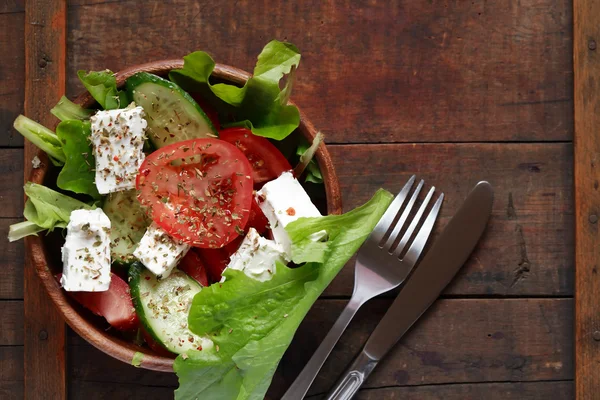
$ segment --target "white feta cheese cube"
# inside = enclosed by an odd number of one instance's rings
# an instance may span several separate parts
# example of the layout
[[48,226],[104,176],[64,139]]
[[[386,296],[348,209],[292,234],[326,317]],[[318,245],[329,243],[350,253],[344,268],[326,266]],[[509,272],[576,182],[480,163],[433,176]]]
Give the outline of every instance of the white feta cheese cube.
[[250,228],[246,236],[237,251],[230,257],[230,261],[227,268],[243,271],[248,276],[261,282],[269,280],[276,271],[276,261],[285,263],[283,249],[273,241],[260,236],[254,228]]
[[94,210],[75,210],[70,215],[70,221],[67,227],[67,233],[64,246],[62,248],[63,273],[61,279],[61,284],[66,291],[72,291],[97,292],[109,290],[111,278],[110,271],[111,262],[110,255],[110,234],[111,222],[102,209],[98,208]]
[[[261,209],[268,220],[272,231],[275,242],[282,247],[288,260],[291,258],[291,241],[285,229],[288,224],[302,217],[317,217],[321,216],[320,212],[312,202],[300,183],[293,176],[291,172],[285,172],[275,180],[266,183],[257,193],[257,201]],[[323,231],[314,235],[313,240],[321,240],[327,233]]]
[[144,266],[159,278],[165,278],[169,276],[178,263],[185,255],[190,248],[189,244],[181,243],[171,237],[155,223],[151,223],[133,254],[141,261]]
[[145,114],[143,108],[138,106],[122,109],[98,111],[91,119],[91,138],[96,165],[95,182],[100,195],[135,188],[135,181],[139,168],[145,157],[143,150],[147,122],[144,118]]

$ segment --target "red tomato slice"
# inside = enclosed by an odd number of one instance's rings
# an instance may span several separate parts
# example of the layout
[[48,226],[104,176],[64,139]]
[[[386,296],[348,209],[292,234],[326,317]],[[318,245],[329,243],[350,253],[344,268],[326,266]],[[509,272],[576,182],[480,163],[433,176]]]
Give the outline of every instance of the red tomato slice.
[[[115,274],[111,274],[111,282],[108,290],[103,292],[66,292],[73,298],[82,305],[97,315],[104,317],[111,326],[119,330],[126,331],[131,331],[137,329],[139,325],[139,321],[132,302],[129,285],[125,281]],[[59,281],[62,274],[55,276]]]
[[250,227],[254,228],[259,234],[263,234],[269,227],[269,223],[268,220],[260,208],[257,202],[254,200],[251,207],[249,219],[245,231],[246,233]]
[[179,263],[177,267],[205,287],[209,285],[207,273],[204,263],[202,259],[195,249],[191,249],[183,258]]
[[221,281],[222,273],[229,263],[231,255],[238,249],[243,239],[242,235],[224,247],[219,249],[198,249],[198,253],[203,260],[211,283],[215,283]]
[[267,139],[253,134],[250,130],[242,127],[227,128],[219,132],[219,139],[226,141],[233,144],[244,153],[252,166],[254,183],[260,185],[276,178],[284,172],[293,169],[288,161],[278,149]]
[[147,156],[141,166],[136,183],[136,188],[140,191],[138,198],[153,220],[172,237],[196,247],[207,248],[220,248],[239,236],[248,221],[253,195],[252,168],[242,152],[233,145],[219,139],[194,139],[176,143],[162,148]]
[[[240,236],[222,248],[218,249],[192,249],[188,254],[195,250],[197,251],[204,263],[205,268],[209,278],[210,282],[214,283],[220,281],[223,271],[229,263],[231,255],[238,249],[244,237]],[[266,217],[262,212],[256,201],[253,201],[248,222],[244,232],[247,232],[250,227],[255,228],[260,235],[268,230],[268,221]],[[187,258],[187,254],[182,261],[183,262]],[[189,272],[188,274],[193,277]]]
[[217,130],[221,129],[220,128],[220,124],[217,111],[211,106],[204,99],[200,94],[196,93],[192,93],[191,96],[195,100],[211,121]]

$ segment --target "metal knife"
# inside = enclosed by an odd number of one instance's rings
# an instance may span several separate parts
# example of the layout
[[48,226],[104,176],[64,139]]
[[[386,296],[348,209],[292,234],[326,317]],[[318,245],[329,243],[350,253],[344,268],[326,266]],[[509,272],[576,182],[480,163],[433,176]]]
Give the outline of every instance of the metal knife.
[[491,212],[493,200],[493,189],[488,182],[483,181],[477,184],[429,250],[369,338],[362,350],[326,397],[327,400],[349,400],[354,396],[378,363],[432,304],[467,260],[484,231]]

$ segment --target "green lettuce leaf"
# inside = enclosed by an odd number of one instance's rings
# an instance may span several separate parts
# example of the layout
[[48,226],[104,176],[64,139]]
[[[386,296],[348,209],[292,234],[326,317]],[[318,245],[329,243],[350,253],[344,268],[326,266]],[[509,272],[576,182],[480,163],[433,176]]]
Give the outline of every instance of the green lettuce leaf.
[[62,96],[58,103],[51,109],[51,113],[56,117],[62,121],[69,120],[85,120],[89,119],[94,112],[93,110],[85,109],[69,100],[66,96]]
[[29,182],[27,182],[24,187],[25,194],[28,196],[23,213],[27,221],[12,225],[9,230],[12,234],[9,233],[9,240],[13,241],[29,235],[34,235],[44,230],[48,230],[52,231],[55,228],[65,228],[70,220],[70,215],[73,210],[82,209],[93,209],[97,207],[90,205],[55,191],[42,185]]
[[[223,101],[233,107],[236,122],[228,125],[232,126],[242,125],[248,127],[254,134],[278,140],[282,140],[297,128],[300,120],[298,108],[287,104],[293,84],[294,72],[298,66],[301,57],[297,48],[291,44],[273,40],[266,45],[259,56],[252,76],[243,87],[223,83],[211,84],[209,78],[215,66],[215,62],[207,53],[199,51],[190,54],[184,58],[184,67],[179,70],[173,70],[169,75],[170,80],[178,84],[186,90],[205,94],[210,92]],[[287,76],[284,88],[280,90],[280,81]]]
[[15,120],[13,124],[14,128],[22,135],[36,146],[46,153],[47,153],[54,165],[60,166],[64,164],[66,158],[62,148],[62,144],[56,134],[42,125],[20,114]]
[[101,198],[94,181],[95,177],[95,162],[89,137],[91,133],[91,128],[90,123],[77,120],[68,120],[60,123],[56,129],[56,133],[62,144],[62,148],[66,158],[65,164],[58,176],[57,181],[57,186],[64,190],[69,190],[75,193],[86,194],[96,199]]
[[319,166],[314,158],[318,145],[322,142],[323,136],[319,131],[312,145],[309,146],[306,142],[299,144],[296,150],[296,155],[299,156],[299,164],[295,167],[294,172],[296,176],[300,177],[304,174],[305,178],[305,182],[310,182],[318,184],[323,183],[323,178]]
[[[307,262],[302,267],[292,269],[280,264],[272,279],[266,282],[258,282],[248,277],[241,271],[225,270],[226,281],[204,289],[194,298],[189,317],[189,328],[197,334],[210,334],[215,344],[214,349],[190,352],[177,358],[173,366],[179,378],[180,386],[175,393],[177,399],[205,398],[230,400],[263,399],[279,362],[290,343],[297,328],[315,301],[368,236],[391,202],[392,194],[380,189],[368,203],[343,215],[314,218],[301,218],[285,227],[293,241],[292,256],[295,263]],[[322,230],[328,231],[328,240],[324,242],[312,242],[310,235]]]
[[115,109],[127,106],[128,102],[126,93],[117,89],[115,76],[113,72],[109,70],[99,71],[93,71],[87,72],[83,70],[79,70],[77,74],[81,81],[92,96],[100,105],[104,110]]

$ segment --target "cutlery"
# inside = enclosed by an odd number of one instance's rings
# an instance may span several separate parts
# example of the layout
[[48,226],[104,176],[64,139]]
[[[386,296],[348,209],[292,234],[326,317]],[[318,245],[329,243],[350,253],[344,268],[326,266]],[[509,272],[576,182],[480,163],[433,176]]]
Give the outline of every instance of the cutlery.
[[[410,240],[434,194],[435,188],[431,188],[403,235],[399,236],[407,223],[418,196],[424,185],[422,179],[410,197],[403,212],[402,208],[417,177],[412,176],[393,201],[359,250],[355,264],[355,282],[352,297],[323,341],[297,378],[282,398],[282,400],[298,400],[304,397],[324,362],[357,311],[365,302],[376,296],[399,286],[408,275],[416,263],[426,244],[440,210],[444,195],[440,194],[404,256],[399,257]],[[392,233],[386,234],[393,228]]]
[[474,188],[458,211],[424,257],[371,335],[362,350],[326,397],[327,400],[348,400],[352,398],[377,364],[431,305],[452,279],[468,258],[484,231],[491,212],[493,200],[493,189],[488,182],[480,182]]

